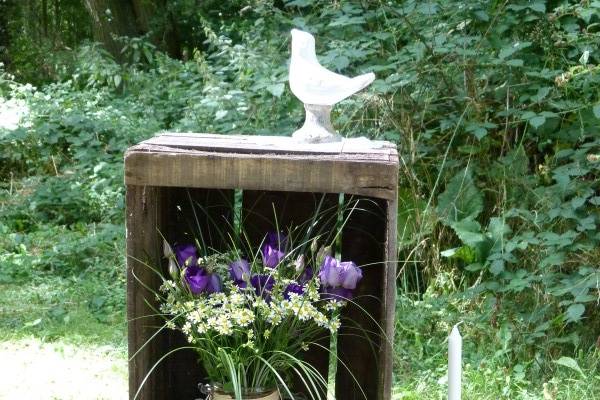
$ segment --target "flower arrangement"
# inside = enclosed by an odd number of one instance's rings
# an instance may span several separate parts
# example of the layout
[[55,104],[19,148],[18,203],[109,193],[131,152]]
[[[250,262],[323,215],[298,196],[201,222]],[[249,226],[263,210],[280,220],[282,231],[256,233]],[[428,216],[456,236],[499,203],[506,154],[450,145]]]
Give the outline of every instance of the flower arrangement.
[[[316,239],[294,248],[289,237],[280,232],[267,234],[260,247],[254,254],[245,255],[235,248],[230,251],[199,256],[200,244],[189,243],[172,246],[165,242],[164,252],[169,262],[169,279],[165,279],[161,289],[161,312],[168,316],[167,328],[180,330],[197,353],[210,381],[203,389],[215,399],[278,398],[278,392],[294,399],[290,385],[293,375],[297,375],[310,392],[312,398],[318,399],[327,388],[327,380],[313,367],[301,360],[301,354],[328,332],[335,334],[340,326],[340,310],[353,297],[353,293],[362,278],[362,270],[352,261],[341,262],[334,257],[329,247],[318,248]],[[262,397],[249,397],[252,390],[266,394]]]

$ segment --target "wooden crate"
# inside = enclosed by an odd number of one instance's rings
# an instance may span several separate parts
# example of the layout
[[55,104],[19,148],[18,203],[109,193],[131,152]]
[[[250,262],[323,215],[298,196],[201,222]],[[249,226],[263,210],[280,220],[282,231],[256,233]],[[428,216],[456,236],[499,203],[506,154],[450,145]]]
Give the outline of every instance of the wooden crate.
[[[155,314],[156,301],[152,293],[160,284],[160,278],[144,264],[166,267],[162,254],[162,233],[170,242],[183,241],[186,221],[191,218],[190,200],[202,205],[204,213],[197,215],[206,241],[214,248],[222,248],[224,243],[220,235],[224,227],[233,225],[234,189],[242,189],[244,226],[254,243],[258,244],[266,231],[273,230],[274,210],[280,227],[305,222],[323,201],[336,209],[342,192],[345,200],[359,201],[360,206],[351,213],[342,233],[341,248],[342,260],[352,260],[363,267],[364,276],[356,293],[358,302],[374,319],[369,318],[355,306],[348,306],[344,313],[350,323],[342,326],[338,343],[338,356],[348,368],[338,365],[336,399],[341,400],[386,400],[391,398],[396,265],[396,229],[398,158],[395,146],[384,141],[375,149],[360,141],[317,145],[299,144],[283,137],[206,135],[165,133],[130,148],[125,155],[125,181],[127,188],[127,246],[128,300],[129,388],[131,400],[140,388],[138,399],[197,399],[199,395],[196,385],[204,376],[192,350],[177,351],[156,364],[168,352],[185,344],[184,338],[177,331],[159,330],[164,321]],[[327,375],[327,353],[317,348],[311,348],[305,357]],[[357,328],[370,333],[368,339],[357,333]],[[386,331],[383,335],[377,324]],[[365,391],[363,396],[357,384]]]

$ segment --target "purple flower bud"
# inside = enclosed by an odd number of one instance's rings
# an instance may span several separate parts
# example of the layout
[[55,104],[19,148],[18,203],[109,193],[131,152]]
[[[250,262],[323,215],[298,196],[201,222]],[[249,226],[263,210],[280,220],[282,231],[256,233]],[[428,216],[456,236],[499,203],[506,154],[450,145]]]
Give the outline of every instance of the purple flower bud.
[[252,286],[255,290],[257,296],[262,296],[267,302],[270,298],[270,293],[272,290],[275,283],[274,279],[271,275],[263,274],[258,274],[251,277],[250,282]]
[[268,268],[275,268],[281,261],[285,256],[284,250],[287,244],[287,237],[281,233],[277,233],[271,232],[267,236],[263,244],[261,251],[263,260],[263,264]]
[[196,247],[192,244],[183,244],[175,246],[174,250],[178,264],[181,268],[189,266],[194,266],[197,264],[198,256]]
[[327,247],[321,247],[317,253],[316,255],[316,259],[317,263],[322,262],[326,259],[325,258],[329,256],[329,257],[332,256],[332,250],[330,246],[325,246]]
[[314,254],[318,249],[318,243],[317,238],[314,238],[312,242],[311,241],[310,252]]
[[163,240],[163,251],[164,257],[168,258],[172,258],[174,255],[173,251],[171,247],[168,242],[164,239]]
[[300,256],[298,256],[294,264],[295,269],[298,273],[300,272],[304,269],[305,265],[305,257],[302,253]]
[[174,258],[169,258],[168,265],[168,271],[171,278],[176,281],[179,279],[180,270],[175,261]]
[[211,278],[206,272],[207,271],[203,268],[194,265],[185,268],[184,277],[187,284],[192,294],[196,295],[202,293],[206,288]]
[[304,289],[301,285],[293,283],[291,283],[286,287],[284,291],[283,296],[286,300],[290,300],[290,293],[294,293],[298,295],[303,295],[304,293]]
[[238,260],[233,262],[229,264],[229,270],[231,278],[237,286],[241,288],[245,288],[250,277],[250,267],[249,262],[243,259]]

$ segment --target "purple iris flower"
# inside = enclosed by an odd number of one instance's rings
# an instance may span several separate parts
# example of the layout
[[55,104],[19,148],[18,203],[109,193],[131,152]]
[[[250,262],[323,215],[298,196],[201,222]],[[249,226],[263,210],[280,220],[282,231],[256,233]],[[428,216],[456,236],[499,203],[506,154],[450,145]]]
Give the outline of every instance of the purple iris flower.
[[182,268],[188,266],[196,265],[198,258],[197,250],[194,244],[181,244],[176,246],[174,250],[176,257],[178,265]]
[[192,266],[186,267],[184,275],[185,282],[193,295],[198,295],[204,292],[209,293],[221,292],[221,284],[220,279],[217,274],[209,274],[203,267],[199,267],[193,264]]
[[248,261],[243,259],[238,260],[233,262],[229,265],[229,270],[231,278],[238,287],[243,288],[247,288],[247,282],[250,276],[250,265]]
[[213,274],[215,273],[207,275],[210,277],[205,290],[208,293],[217,293],[222,291],[222,286],[220,277],[217,274]]
[[324,259],[319,272],[319,276],[322,286],[321,290],[325,297],[334,298],[339,297],[352,298],[352,290],[356,289],[357,284],[362,278],[362,270],[356,266],[355,262],[339,262],[334,258],[327,255]]
[[346,289],[355,289],[359,281],[363,278],[362,269],[358,267],[355,263],[351,261],[341,262],[338,264],[340,271],[341,286]]
[[271,275],[263,274],[257,274],[251,277],[250,282],[255,291],[258,296],[262,296],[266,301],[270,300],[270,293],[272,290],[275,283],[274,279]]
[[209,276],[204,268],[193,265],[185,268],[184,279],[192,294],[196,295],[202,293],[206,288],[210,280],[210,276]]
[[281,233],[272,232],[267,234],[267,236],[263,244],[261,251],[264,265],[269,268],[275,268],[281,261],[285,257],[285,253],[283,250],[285,249],[287,242],[287,237]]
[[286,287],[284,291],[283,296],[286,300],[290,300],[290,293],[294,293],[298,295],[302,295],[304,294],[304,290],[303,286],[300,285],[295,283],[291,283]]
[[323,262],[319,271],[319,278],[323,286],[340,287],[340,276],[338,268],[338,261],[334,258],[330,256],[326,256],[323,261]]

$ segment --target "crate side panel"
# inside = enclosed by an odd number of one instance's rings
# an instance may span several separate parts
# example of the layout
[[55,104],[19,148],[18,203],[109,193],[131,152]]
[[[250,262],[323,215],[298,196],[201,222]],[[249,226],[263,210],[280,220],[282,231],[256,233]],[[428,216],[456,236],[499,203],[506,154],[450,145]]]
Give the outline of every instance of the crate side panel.
[[139,389],[138,399],[167,399],[166,370],[161,362],[149,376],[151,368],[159,361],[167,341],[164,333],[152,338],[157,328],[162,325],[162,318],[154,316],[157,305],[152,290],[156,290],[161,283],[160,279],[148,265],[158,266],[161,262],[161,244],[157,229],[161,226],[162,219],[161,212],[164,203],[160,189],[156,187],[128,185],[126,197],[127,229],[127,299],[128,333],[129,364],[129,396],[132,400]]
[[397,286],[397,271],[398,263],[397,240],[397,223],[398,201],[394,199],[387,202],[387,218],[385,270],[383,283],[384,289],[383,302],[384,300],[382,316],[384,320],[382,324],[385,330],[385,336],[380,351],[380,378],[381,382],[380,389],[381,390],[380,397],[385,400],[390,400],[392,396],[393,376],[393,350],[395,334],[395,321]]
[[364,159],[357,160],[356,156],[351,154],[327,155],[251,154],[207,152],[144,145],[133,148],[128,151],[126,157],[125,179],[127,184],[232,189],[302,192],[337,193],[348,193],[388,199],[393,199],[396,194],[397,158],[390,156],[385,160],[374,158],[367,154]]
[[387,399],[387,397],[381,397],[383,393],[381,375],[383,367],[380,351],[384,345],[385,314],[384,305],[385,290],[387,219],[387,202],[379,199],[354,197],[348,200],[346,207],[349,214],[342,235],[342,261],[353,261],[363,269],[363,277],[355,292],[354,304],[350,302],[343,312],[343,319],[338,338],[338,356],[342,362],[338,364],[336,379],[336,398],[348,400],[364,400]]

